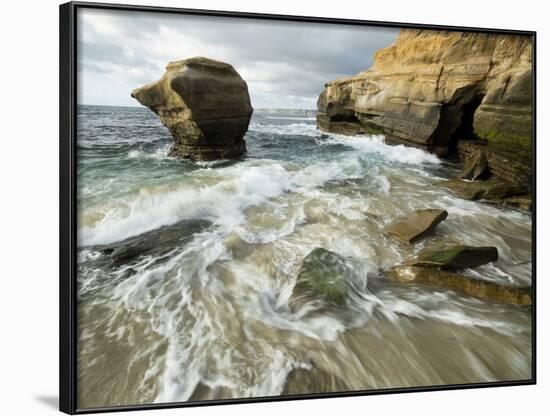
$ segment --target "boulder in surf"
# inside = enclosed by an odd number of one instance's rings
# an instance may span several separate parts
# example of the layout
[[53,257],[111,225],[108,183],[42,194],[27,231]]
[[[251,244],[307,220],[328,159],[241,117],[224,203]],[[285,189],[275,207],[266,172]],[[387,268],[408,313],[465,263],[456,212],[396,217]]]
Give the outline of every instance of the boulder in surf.
[[251,105],[247,84],[233,67],[229,64],[203,57],[194,57],[187,59],[169,63],[166,68],[166,72],[159,80],[132,91],[131,96],[155,113],[170,132],[174,141],[169,153],[172,156],[201,161],[209,161],[221,159],[238,159],[246,153],[245,136],[253,110]]
[[293,299],[303,297],[324,300],[329,304],[338,305],[344,305],[348,288],[346,281],[350,271],[343,257],[331,251],[321,248],[314,248],[304,259],[296,280],[292,295]]

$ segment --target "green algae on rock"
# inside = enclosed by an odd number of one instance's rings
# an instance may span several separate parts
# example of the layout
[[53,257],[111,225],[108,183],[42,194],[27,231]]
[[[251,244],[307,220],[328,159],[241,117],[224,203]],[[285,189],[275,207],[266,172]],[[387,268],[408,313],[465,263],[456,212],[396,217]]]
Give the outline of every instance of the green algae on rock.
[[349,277],[350,270],[343,257],[331,251],[321,248],[314,248],[304,259],[296,280],[296,283],[293,290],[292,297],[311,297],[317,299],[322,299],[331,304],[340,305],[344,304],[348,288],[347,278]]
[[498,258],[498,251],[496,247],[490,247],[455,246],[449,248],[437,250],[426,250],[422,252],[414,259],[405,263],[410,266],[427,267],[446,269],[453,269],[472,268],[496,261]]

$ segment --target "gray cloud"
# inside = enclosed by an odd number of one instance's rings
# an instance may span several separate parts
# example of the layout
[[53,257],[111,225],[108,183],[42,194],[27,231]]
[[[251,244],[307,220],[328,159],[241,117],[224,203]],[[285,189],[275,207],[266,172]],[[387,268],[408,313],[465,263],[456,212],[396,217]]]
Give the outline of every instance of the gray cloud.
[[318,95],[326,82],[339,77],[353,75],[370,67],[375,51],[392,43],[397,35],[397,29],[371,28],[373,27],[243,19],[230,19],[213,17],[81,9],[78,19],[79,102],[87,104],[136,105],[129,95],[132,89],[159,78],[163,74],[165,65],[170,61],[201,55],[231,63],[248,83],[254,107],[313,108]]

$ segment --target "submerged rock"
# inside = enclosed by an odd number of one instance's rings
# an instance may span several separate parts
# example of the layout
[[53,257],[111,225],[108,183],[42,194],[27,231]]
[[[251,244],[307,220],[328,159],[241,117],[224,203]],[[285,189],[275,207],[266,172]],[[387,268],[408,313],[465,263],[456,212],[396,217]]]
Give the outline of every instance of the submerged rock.
[[170,63],[166,66],[166,73],[157,81],[134,90],[131,96],[158,115],[163,123],[169,130],[174,140],[170,155],[194,160],[205,161],[220,159],[234,159],[243,156],[246,151],[244,138],[253,111],[250,101],[247,84],[231,65],[202,57],[195,57]]
[[411,244],[432,232],[439,223],[446,219],[448,215],[447,211],[438,209],[426,209],[422,210],[418,210],[406,217],[399,218],[386,225],[383,230],[384,234],[395,238],[403,242]]
[[503,285],[483,280],[436,268],[401,265],[393,268],[386,275],[391,279],[403,283],[419,283],[456,291],[481,299],[504,303],[524,305],[532,305],[531,288],[522,286]]
[[293,299],[301,297],[321,299],[331,304],[342,305],[345,301],[348,288],[346,281],[350,273],[350,271],[343,257],[331,251],[321,248],[314,248],[304,259],[296,280],[292,295]]
[[191,395],[187,400],[191,402],[196,401],[210,400],[225,399],[232,398],[233,394],[232,390],[228,387],[222,386],[211,387],[201,382],[199,382]]
[[210,221],[202,220],[184,220],[174,224],[161,227],[123,240],[115,243],[93,247],[104,254],[109,255],[113,262],[120,263],[130,261],[140,256],[147,255],[160,255],[169,251],[175,248],[175,246],[183,244],[191,240],[194,234],[202,231],[211,225]]
[[321,393],[343,391],[349,391],[350,387],[348,383],[339,377],[324,370],[313,364],[312,364],[310,369],[302,368],[294,368],[288,375],[281,395]]
[[438,250],[427,250],[421,253],[414,259],[406,263],[410,266],[429,267],[445,269],[453,269],[472,268],[498,260],[498,251],[496,247],[483,247],[461,246],[456,246],[450,248]]

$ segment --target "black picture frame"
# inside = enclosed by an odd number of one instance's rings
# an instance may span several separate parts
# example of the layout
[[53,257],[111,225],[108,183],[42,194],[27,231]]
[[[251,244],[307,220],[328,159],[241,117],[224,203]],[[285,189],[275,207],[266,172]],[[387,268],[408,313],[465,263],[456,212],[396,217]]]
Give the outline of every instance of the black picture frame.
[[[59,82],[59,125],[60,131],[59,154],[59,205],[59,272],[59,409],[68,414],[75,414],[172,408],[311,399],[448,390],[536,384],[536,312],[537,308],[536,273],[536,87],[536,32],[532,31],[392,22],[252,13],[99,3],[79,2],[71,2],[60,5]],[[304,23],[320,23],[392,28],[405,28],[488,33],[530,36],[533,43],[532,123],[533,173],[532,244],[532,292],[533,296],[532,323],[532,378],[525,380],[488,382],[465,384],[441,385],[342,392],[319,393],[186,402],[144,404],[77,409],[77,387],[76,336],[77,332],[76,235],[76,161],[77,53],[77,13],[78,9],[94,9],[218,17],[286,21]]]

